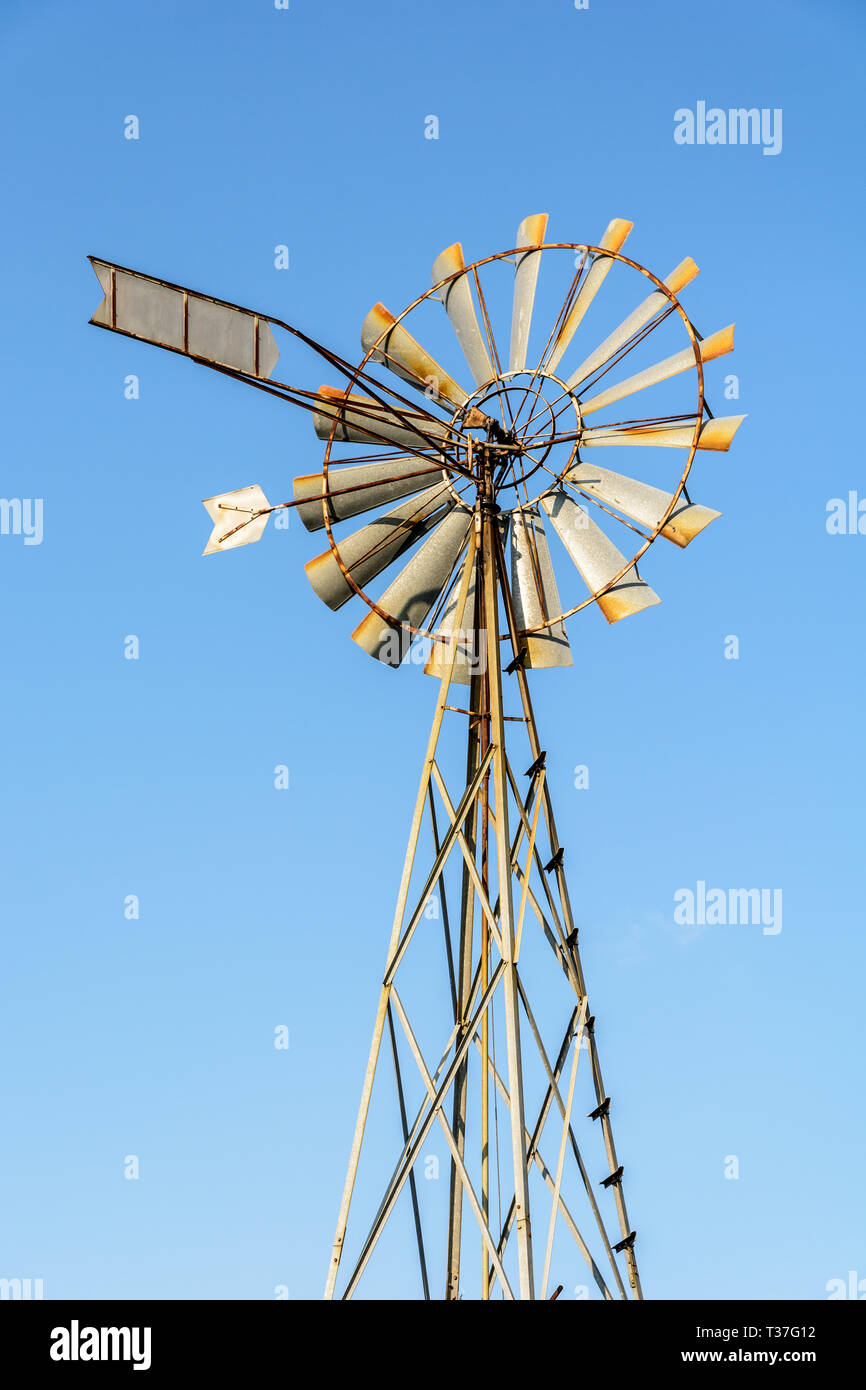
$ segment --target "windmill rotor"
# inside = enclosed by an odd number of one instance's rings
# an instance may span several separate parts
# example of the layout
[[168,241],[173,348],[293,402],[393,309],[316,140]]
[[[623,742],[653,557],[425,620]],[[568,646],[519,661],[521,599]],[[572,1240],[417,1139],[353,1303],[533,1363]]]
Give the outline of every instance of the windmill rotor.
[[[542,213],[521,222],[517,247],[467,264],[457,243],[434,260],[432,286],[396,316],[378,302],[361,325],[363,357],[347,389],[319,388],[329,410],[316,414],[316,431],[327,442],[321,472],[296,478],[294,496],[307,529],[325,531],[329,549],[307,564],[307,575],[319,596],[335,609],[355,594],[371,611],[351,636],[373,656],[379,639],[388,663],[414,639],[443,640],[436,621],[465,561],[467,527],[463,513],[483,500],[502,509],[511,550],[511,575],[521,640],[531,639],[529,666],[571,664],[564,621],[594,603],[610,623],[661,602],[635,567],[659,535],[683,548],[720,513],[691,500],[685,486],[698,450],[727,450],[742,417],[712,418],[704,398],[704,365],[733,350],[733,325],[702,339],[677,297],[699,272],[688,257],[663,280],[620,251],[633,224],[614,218],[598,245],[544,241],[547,219]],[[614,266],[628,269],[650,282],[651,292],[591,351],[584,319]],[[426,402],[415,432],[385,413],[376,421],[362,416],[366,399],[354,387],[375,374],[422,392]],[[635,447],[682,451],[682,461],[666,489],[629,471],[596,466],[590,449]],[[576,269],[545,339],[532,323],[536,297],[552,252],[571,256]],[[498,350],[481,278],[506,265],[513,266],[511,330],[507,363]],[[434,300],[442,303],[463,367],[443,364],[412,330],[413,315]],[[680,407],[662,414],[604,422],[615,406],[678,377],[689,383]],[[684,332],[685,346],[626,376],[632,353],[672,316]],[[556,579],[565,560],[582,580],[586,594],[575,603],[562,603]],[[370,588],[400,558],[400,575],[373,597]],[[368,451],[361,458],[341,451],[363,440]],[[438,467],[445,490],[430,491]],[[534,339],[544,343],[536,360],[529,353]],[[357,529],[355,519],[380,513]],[[582,361],[570,366],[585,338]],[[384,641],[399,634],[401,645]]]

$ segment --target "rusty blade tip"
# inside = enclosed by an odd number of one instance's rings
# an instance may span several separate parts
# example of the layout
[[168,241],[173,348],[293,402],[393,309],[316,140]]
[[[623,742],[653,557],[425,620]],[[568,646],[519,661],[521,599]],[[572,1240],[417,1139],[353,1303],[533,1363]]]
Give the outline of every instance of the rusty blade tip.
[[691,257],[686,257],[671,273],[665,282],[672,294],[676,295],[685,287],[695,279],[699,273],[699,268]]
[[700,343],[701,359],[706,362],[729,353],[734,350],[734,334],[735,326],[733,323],[715,333],[704,338]]
[[[516,248],[522,252],[530,252],[537,249],[544,243],[549,217],[547,213],[530,214],[522,220],[517,230],[516,241]],[[519,258],[517,264],[521,263]]]
[[464,269],[465,265],[462,244],[458,241],[443,250],[434,261],[432,274],[434,284]]
[[706,420],[702,426],[697,447],[703,450],[722,451],[727,452],[737,431],[747,415],[727,417],[714,417]]
[[633,229],[634,223],[626,219],[614,218],[608,225],[600,244],[603,249],[615,252],[619,250]]
[[640,596],[639,606],[634,597],[628,594],[628,585],[623,591],[618,591],[618,586],[614,585],[612,589],[597,597],[596,601],[607,622],[612,625],[626,617],[635,615],[661,603],[661,598],[646,585],[646,592]]

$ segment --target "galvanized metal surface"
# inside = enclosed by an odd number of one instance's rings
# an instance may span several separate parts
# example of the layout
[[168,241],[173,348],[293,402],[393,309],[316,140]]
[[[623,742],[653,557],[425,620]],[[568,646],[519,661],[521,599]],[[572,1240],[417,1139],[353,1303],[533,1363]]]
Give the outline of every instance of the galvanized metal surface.
[[434,284],[447,280],[442,292],[443,303],[476,385],[480,386],[494,378],[494,368],[479,325],[460,243],[456,243],[440,253],[433,265],[432,280]]
[[[570,376],[567,383],[570,389],[575,390],[594,372],[624,348],[628,341],[643,329],[657,316],[670,308],[670,300],[667,294],[657,290],[650,294],[584,361]],[[674,296],[696,277],[699,271],[692,258],[685,258],[663,282]]]
[[444,401],[456,407],[464,406],[469,395],[432,356],[414,338],[381,303],[377,303],[369,312],[362,325],[361,340],[365,352],[369,352],[373,361],[381,363],[432,399]]
[[442,476],[442,468],[436,465],[424,467],[416,457],[407,456],[353,467],[334,468],[325,479],[322,473],[298,476],[293,481],[293,494],[299,516],[307,529],[313,532],[324,528],[325,503],[332,522],[345,520],[419,492]]
[[269,378],[279,355],[269,322],[252,312],[91,257],[91,262],[105,296],[90,322],[141,340],[230,368],[246,375]]
[[441,520],[454,506],[447,484],[438,483],[373,521],[341,542],[340,551],[341,565],[331,547],[307,563],[305,571],[312,586],[322,600],[335,611],[351,598],[355,592],[345,577],[344,568],[349,570],[358,584],[364,585],[374,578]]
[[[470,686],[473,662],[472,658],[476,645],[474,638],[475,629],[474,616],[468,638],[464,639],[460,633],[454,635],[460,588],[459,580],[444,608],[440,623],[436,630],[436,637],[444,640],[433,640],[428,660],[424,668],[426,674],[441,679],[451,659],[452,646],[457,647],[452,679],[455,683]],[[473,559],[468,592],[467,607],[470,614],[475,613],[477,574],[477,561]],[[468,563],[468,556],[463,562],[460,573],[462,580],[463,570]]]
[[[468,620],[465,629],[458,631],[455,641],[457,650],[452,675],[452,683],[468,686],[473,672],[481,669],[486,660],[486,634],[479,636],[476,618],[476,601],[477,561],[473,561],[466,607]],[[443,608],[431,645],[430,656],[424,668],[426,674],[441,679],[450,661],[455,619],[457,614],[464,566],[468,561],[464,559],[451,594]],[[501,544],[505,545],[509,532],[510,515],[501,513],[498,518]]]
[[543,499],[542,504],[589,589],[598,595],[598,605],[608,622],[612,623],[660,602],[658,595],[639,577],[634,569],[626,569],[610,588],[605,588],[623,569],[625,558],[588,514],[561,489]]
[[[614,264],[610,255],[596,254],[589,267],[573,304],[545,360],[545,366],[548,371],[555,372],[578,327]],[[618,252],[633,228],[633,223],[620,219],[613,219],[608,225],[600,242],[601,252]]]
[[[681,547],[685,546],[712,521],[720,516],[718,512],[681,498],[671,512],[671,495],[659,489],[598,466],[581,462],[572,466],[566,478],[586,493],[598,498],[653,530],[660,527],[659,534]],[[661,526],[662,520],[666,515],[669,519]]]
[[[324,385],[318,391],[319,405],[313,416],[314,427],[319,438],[328,440],[332,436],[339,442],[360,442],[366,444],[384,442],[422,450],[429,447],[431,440],[446,442],[450,432],[445,424],[424,413],[406,411],[399,414],[394,410],[380,405],[372,398]],[[411,422],[407,428],[406,418]]]
[[[584,417],[639,391],[659,383],[675,375],[694,368],[695,362],[693,350],[687,348],[594,395],[581,399],[581,413]],[[705,363],[733,350],[734,325],[730,326],[701,341],[700,346],[701,361]]]
[[[677,448],[690,448],[696,428],[691,424],[684,426],[646,425],[638,424],[631,426],[609,426],[587,427],[582,432],[580,442],[582,447],[609,446],[643,446]],[[729,417],[717,417],[700,424],[696,448],[705,450],[727,451],[739,426],[746,417],[742,415]]]
[[513,372],[521,371],[525,368],[536,288],[541,261],[541,254],[538,248],[543,244],[548,220],[548,213],[530,215],[520,223],[517,234],[516,244],[521,250],[516,259],[509,358],[509,370]]
[[[433,533],[410,559],[380,599],[380,606],[393,616],[394,621],[386,624],[377,613],[369,612],[352,634],[352,639],[369,654],[390,665],[399,665],[404,654],[404,628],[417,629],[422,627],[437,600],[466,541],[472,514],[466,507],[456,507],[441,520]],[[398,640],[385,642],[389,636]]]
[[[562,609],[543,522],[537,509],[515,508],[512,515],[511,554],[511,578],[515,617],[520,631],[531,629],[558,617]],[[570,666],[573,659],[563,623],[554,621],[550,627],[525,638],[526,666],[531,669]]]

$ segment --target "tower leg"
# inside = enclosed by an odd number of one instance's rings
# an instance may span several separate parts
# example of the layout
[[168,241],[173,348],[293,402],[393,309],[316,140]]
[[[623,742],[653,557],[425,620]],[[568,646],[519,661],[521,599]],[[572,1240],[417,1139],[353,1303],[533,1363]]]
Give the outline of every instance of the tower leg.
[[[465,864],[462,873],[460,942],[458,955],[457,1014],[455,1021],[458,1044],[463,1038],[468,1017],[468,1001],[472,977],[475,892],[468,868]],[[446,1301],[457,1300],[459,1296],[462,1229],[463,1185],[456,1161],[452,1158],[450,1172],[448,1248],[447,1254]],[[452,1130],[460,1159],[464,1158],[468,1080],[468,1057],[459,1068],[455,1081],[452,1111]],[[479,754],[480,702],[480,677],[472,675],[470,709],[478,714],[469,720],[466,778],[467,786],[476,772]],[[477,829],[477,804],[473,804],[470,815],[464,823],[464,832],[470,852],[474,855]]]
[[508,790],[499,634],[498,591],[499,587],[496,562],[497,522],[494,513],[485,510],[483,517],[482,566],[490,705],[490,733],[494,751],[492,764],[496,817],[496,845],[499,894],[499,925],[504,973],[503,982],[515,1200],[515,1214],[521,1300],[534,1299],[534,1285],[522,1065],[519,1022],[517,971],[512,893],[511,845],[508,822]]

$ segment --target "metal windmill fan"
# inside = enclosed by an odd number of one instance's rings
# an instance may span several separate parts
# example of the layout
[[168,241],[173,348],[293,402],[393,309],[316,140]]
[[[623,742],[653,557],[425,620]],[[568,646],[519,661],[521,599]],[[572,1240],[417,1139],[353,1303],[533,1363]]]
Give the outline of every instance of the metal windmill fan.
[[[632,223],[612,220],[597,245],[546,242],[546,214],[522,221],[514,248],[466,265],[460,245],[449,246],[433,263],[432,286],[397,317],[377,303],[362,325],[363,360],[355,366],[283,321],[91,257],[105,295],[92,323],[172,350],[309,411],[325,449],[320,471],[295,477],[293,500],[271,506],[257,484],[205,500],[214,525],[205,555],[258,541],[272,512],[290,506],[328,545],[305,566],[314,591],[333,610],[357,597],[366,610],[351,636],[363,650],[392,667],[419,651],[440,686],[410,829],[326,1289],[335,1297],[384,1038],[390,1039],[401,1140],[395,1166],[355,1252],[341,1297],[352,1297],[404,1192],[408,1192],[423,1296],[430,1296],[430,1230],[415,1169],[432,1133],[442,1131],[450,1159],[448,1198],[431,1225],[446,1238],[444,1297],[459,1298],[469,1286],[462,1209],[469,1203],[481,1240],[480,1297],[545,1298],[564,1229],[602,1298],[642,1298],[637,1259],[580,951],[527,671],[572,664],[565,621],[592,604],[612,623],[660,602],[637,566],[658,535],[683,548],[719,514],[691,500],[685,485],[698,450],[727,450],[742,417],[713,418],[704,397],[704,366],[733,349],[732,326],[702,339],[678,299],[698,270],[687,258],[663,280],[621,253]],[[276,379],[276,327],[319,354],[344,380],[312,391]],[[566,1026],[551,1049],[523,960],[537,949],[569,998]],[[422,966],[420,998],[408,1001],[434,896],[438,894],[445,947],[439,975]],[[578,1061],[585,1051],[591,1133],[601,1135],[599,1179],[577,1139]],[[466,781],[449,789],[442,752],[446,717],[465,721]],[[536,1279],[531,1214],[546,1191],[551,1199],[542,1278]],[[431,1054],[424,1040],[432,1005],[444,1010],[444,1049]],[[509,1120],[511,1184],[500,1174],[498,1105]],[[556,1110],[563,1120],[555,1165],[541,1155]],[[522,729],[530,761],[523,790],[511,754]],[[630,450],[616,469],[595,464],[600,447]],[[619,1239],[609,1234],[596,1184],[612,1198]],[[647,402],[644,416],[613,418],[634,395]],[[493,324],[511,323],[507,359],[499,353]],[[537,1051],[534,1074],[520,1042],[529,1035]],[[452,686],[470,687],[464,704],[453,704]],[[505,1041],[505,1070],[497,1063],[496,1036]],[[589,1227],[573,1212],[579,1198]]]
[[[510,578],[527,669],[572,664],[564,620],[594,601],[611,623],[661,601],[635,567],[658,534],[683,548],[719,514],[690,500],[685,484],[697,449],[727,450],[742,417],[706,418],[702,365],[733,350],[733,325],[701,339],[676,298],[699,270],[688,258],[662,281],[620,253],[632,224],[615,219],[596,247],[544,243],[547,216],[535,214],[519,226],[516,249],[466,265],[459,244],[444,251],[433,264],[433,287],[395,318],[381,303],[374,306],[363,323],[360,376],[379,363],[423,393],[443,413],[379,411],[360,393],[323,386],[314,427],[327,444],[322,471],[295,478],[294,499],[306,528],[327,531],[328,548],[305,566],[318,597],[334,610],[358,594],[371,610],[351,635],[365,651],[394,666],[404,658],[408,641],[419,635],[441,641],[450,631],[454,604],[443,603],[465,545],[485,457],[489,462],[488,497],[502,509],[502,534],[510,534]],[[564,378],[556,372],[598,290],[617,262],[649,280],[652,292]],[[684,460],[668,490],[585,460],[581,451],[599,447],[650,446],[683,451]],[[577,256],[577,266],[534,366],[527,368],[531,320],[539,272],[545,252]],[[442,302],[475,386],[462,386],[417,340],[406,326],[419,306],[432,299]],[[619,402],[682,374],[688,378],[686,406],[680,413],[597,424]],[[516,261],[508,366],[499,359],[482,284],[483,272]],[[610,385],[609,374],[673,313],[686,346]],[[585,583],[584,597],[565,608],[560,598],[546,520]],[[371,599],[366,587],[414,548],[414,552],[383,592]],[[376,511],[381,514],[358,530],[350,530],[355,518]],[[368,446],[362,456],[340,450],[345,444]],[[630,551],[622,553],[612,536],[619,532]],[[429,670],[439,672],[435,646]]]

